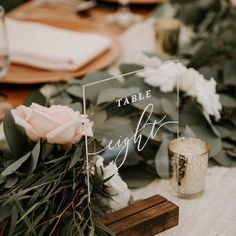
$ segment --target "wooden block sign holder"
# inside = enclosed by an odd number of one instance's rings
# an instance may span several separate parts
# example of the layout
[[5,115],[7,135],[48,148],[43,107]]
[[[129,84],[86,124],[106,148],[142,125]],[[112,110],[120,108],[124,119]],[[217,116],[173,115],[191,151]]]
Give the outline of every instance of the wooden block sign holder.
[[104,218],[99,221],[108,227],[118,236],[151,236],[159,233],[177,225],[178,224],[179,208],[174,204],[163,197],[159,195],[154,196],[149,198],[141,201],[136,202],[132,204],[127,207],[117,211],[109,214]]

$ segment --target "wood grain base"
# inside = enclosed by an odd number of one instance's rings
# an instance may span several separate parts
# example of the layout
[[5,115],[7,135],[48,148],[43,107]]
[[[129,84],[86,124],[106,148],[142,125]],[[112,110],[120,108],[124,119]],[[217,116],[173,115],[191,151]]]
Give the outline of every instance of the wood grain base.
[[155,195],[155,196],[132,204],[127,207],[115,212],[110,213],[104,218],[98,221],[110,228],[117,236],[151,236],[159,233],[177,225],[178,224],[179,210],[178,206],[177,206],[163,197],[159,195]]

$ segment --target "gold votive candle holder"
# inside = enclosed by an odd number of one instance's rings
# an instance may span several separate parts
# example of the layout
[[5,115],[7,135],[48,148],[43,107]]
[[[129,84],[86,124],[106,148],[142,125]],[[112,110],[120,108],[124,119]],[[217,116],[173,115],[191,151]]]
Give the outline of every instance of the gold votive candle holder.
[[170,174],[169,187],[172,194],[178,197],[183,198],[195,198],[201,196],[204,191],[204,187],[206,179],[207,172],[210,147],[205,141],[195,138],[186,137],[182,137],[171,141],[168,147],[168,151],[170,163]]

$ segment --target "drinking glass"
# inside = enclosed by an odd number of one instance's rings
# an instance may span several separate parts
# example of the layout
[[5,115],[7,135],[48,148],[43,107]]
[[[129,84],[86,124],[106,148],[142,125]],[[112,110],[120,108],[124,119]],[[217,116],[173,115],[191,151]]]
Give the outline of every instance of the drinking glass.
[[210,149],[209,145],[205,142],[196,138],[182,137],[172,141],[169,145],[168,148],[170,163],[170,169],[171,177],[169,183],[170,190],[173,195],[183,198],[194,198],[198,197],[202,194],[204,190],[204,186],[207,173],[209,153]]
[[1,5],[0,8],[0,78],[4,76],[7,72],[9,64],[9,53],[8,44],[6,28],[4,18],[4,9]]
[[135,14],[134,15],[131,11],[129,7],[129,0],[118,0],[118,2],[120,5],[117,12],[108,16],[108,20],[111,22],[112,22],[125,26],[127,26],[134,23],[138,22],[143,18],[139,15]]

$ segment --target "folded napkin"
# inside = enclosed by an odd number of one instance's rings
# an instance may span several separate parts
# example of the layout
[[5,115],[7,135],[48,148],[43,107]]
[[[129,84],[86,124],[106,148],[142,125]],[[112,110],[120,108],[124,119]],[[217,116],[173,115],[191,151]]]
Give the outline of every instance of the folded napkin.
[[11,57],[11,61],[15,63],[27,65],[42,69],[57,70],[64,70],[73,71],[78,69],[97,57],[105,51],[111,46],[111,39],[101,34],[93,33],[88,33],[72,31],[50,26],[39,23],[19,21],[7,18],[6,23],[8,33]]

